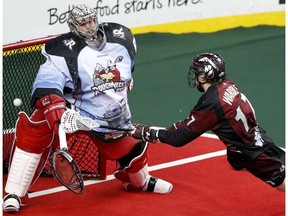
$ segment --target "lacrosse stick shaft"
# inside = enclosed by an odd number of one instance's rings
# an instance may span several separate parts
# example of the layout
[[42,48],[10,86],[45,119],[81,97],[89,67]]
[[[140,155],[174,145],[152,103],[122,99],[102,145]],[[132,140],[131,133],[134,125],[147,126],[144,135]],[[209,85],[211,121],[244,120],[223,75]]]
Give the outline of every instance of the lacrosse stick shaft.
[[122,131],[129,131],[127,132],[131,131],[130,132],[134,130],[131,128],[120,128],[107,126],[103,125],[99,125],[99,128],[104,128],[113,130]]
[[62,125],[60,124],[58,129],[60,146],[60,149],[68,149],[67,145],[66,134],[64,130],[63,129]]
[[54,173],[53,173],[57,180],[67,188],[73,192],[79,194],[83,192],[84,188],[83,178],[81,172],[81,171],[74,160],[70,154],[69,154],[67,145],[66,134],[63,128],[63,124],[59,124],[58,131],[59,140],[60,144],[60,149],[54,152],[51,158],[52,166]]

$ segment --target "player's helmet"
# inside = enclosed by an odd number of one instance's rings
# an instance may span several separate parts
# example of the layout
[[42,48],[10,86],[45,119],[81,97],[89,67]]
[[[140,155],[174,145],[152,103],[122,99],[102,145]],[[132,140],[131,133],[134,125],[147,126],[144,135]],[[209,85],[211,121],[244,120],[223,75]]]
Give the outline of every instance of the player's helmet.
[[[73,7],[69,14],[67,22],[71,32],[78,36],[79,37],[84,40],[87,45],[97,49],[99,49],[103,47],[106,41],[106,38],[102,30],[99,29],[99,25],[96,13],[96,11],[88,6],[83,4],[81,4]],[[95,28],[91,29],[86,32],[82,30],[81,30],[80,26],[90,21],[94,21],[95,23]]]
[[196,85],[195,80],[199,75],[200,73],[204,72],[205,77],[208,81],[213,82],[217,82],[222,78],[224,77],[225,73],[225,62],[224,60],[219,54],[210,52],[212,53],[203,53],[196,56],[192,61],[189,72],[188,73],[188,82],[190,87],[195,87]]

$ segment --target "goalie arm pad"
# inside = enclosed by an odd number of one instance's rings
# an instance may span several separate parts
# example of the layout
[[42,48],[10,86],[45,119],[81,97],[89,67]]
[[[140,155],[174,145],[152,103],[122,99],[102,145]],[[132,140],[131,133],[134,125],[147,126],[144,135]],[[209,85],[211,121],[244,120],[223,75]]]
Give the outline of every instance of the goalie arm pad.
[[52,94],[41,98],[36,102],[35,107],[40,111],[42,111],[48,124],[50,129],[52,129],[56,131],[58,130],[58,123],[60,123],[61,119],[62,116],[66,109],[66,103],[64,99],[54,94]]

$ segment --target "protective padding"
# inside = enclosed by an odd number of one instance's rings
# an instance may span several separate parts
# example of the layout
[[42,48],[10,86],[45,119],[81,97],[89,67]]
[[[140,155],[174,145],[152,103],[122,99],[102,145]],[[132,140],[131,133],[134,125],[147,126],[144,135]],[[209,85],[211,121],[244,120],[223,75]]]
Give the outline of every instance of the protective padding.
[[137,172],[144,167],[147,163],[147,159],[148,155],[147,156],[148,146],[148,142],[145,142],[145,143],[142,149],[140,150],[142,150],[139,155],[132,159],[128,166],[123,169],[125,172],[130,173],[135,173]]
[[43,153],[39,154],[38,154],[26,152],[20,149],[16,146],[12,161],[10,168],[6,185],[5,189],[5,193],[6,192],[10,194],[15,194],[21,197],[25,196],[31,184],[40,160]]
[[125,172],[122,170],[118,171],[116,175],[114,174],[117,179],[121,179],[126,190],[129,191],[147,191],[155,193],[165,194],[170,193],[173,188],[172,184],[164,180],[150,176],[148,171],[148,167],[147,164],[141,169],[135,173],[129,173]]
[[[32,115],[30,119],[25,112],[20,112],[18,120],[16,123],[16,136],[14,144],[12,148],[13,153],[11,155],[9,165],[9,170],[8,179],[14,179],[15,173],[12,172],[19,169],[19,176],[21,173],[27,173],[32,172],[31,175],[25,177],[29,183],[27,187],[26,185],[24,190],[23,188],[19,191],[28,190],[38,178],[43,169],[48,157],[50,156],[51,150],[52,145],[59,145],[58,139],[54,139],[54,133],[49,127],[41,112],[35,111]],[[26,165],[27,160],[31,162],[33,164],[37,162],[37,166],[34,168],[34,166]],[[14,180],[9,183],[7,179],[8,189],[10,191],[9,186]],[[32,159],[27,158],[27,155],[32,155]],[[33,158],[37,158],[37,161],[33,162]],[[18,190],[17,186],[13,186]],[[40,158],[37,157],[41,154]],[[30,120],[32,119],[35,121]],[[15,153],[20,152],[22,153]]]
[[[99,150],[104,157],[109,160],[117,160],[125,156],[131,152],[136,145],[138,145],[139,141],[130,136],[125,136],[127,137],[122,137],[119,139],[115,139],[115,140],[108,143],[106,143],[97,138],[93,137],[91,137],[91,138],[93,142]],[[107,136],[110,136],[110,134],[107,134]]]
[[116,178],[121,181],[126,183],[130,183],[136,187],[142,187],[145,183],[148,177],[147,155],[148,144],[149,143],[145,143],[145,145],[142,151],[139,155],[132,159],[128,166],[124,167],[124,168],[116,170],[114,173],[115,178]]
[[50,126],[48,127],[56,131],[58,130],[58,124],[56,123],[59,123],[61,119],[61,117],[66,109],[66,104],[65,100],[61,97],[57,95],[53,94],[50,94],[50,95],[40,98],[35,104],[35,106],[41,113],[42,111],[45,116],[46,121],[47,119],[47,124]]
[[42,153],[44,149],[51,145],[52,142],[54,137],[54,133],[49,127],[46,120],[39,121],[37,122],[30,120],[26,113],[25,112],[21,112],[20,111],[18,120],[16,124],[16,146],[24,151],[38,154]]
[[137,172],[135,173],[128,173],[129,175],[131,185],[136,188],[142,188],[142,190],[146,190],[147,189],[143,187],[146,186],[146,182],[147,182],[149,177],[150,177],[148,173],[148,167],[147,163],[144,167]]

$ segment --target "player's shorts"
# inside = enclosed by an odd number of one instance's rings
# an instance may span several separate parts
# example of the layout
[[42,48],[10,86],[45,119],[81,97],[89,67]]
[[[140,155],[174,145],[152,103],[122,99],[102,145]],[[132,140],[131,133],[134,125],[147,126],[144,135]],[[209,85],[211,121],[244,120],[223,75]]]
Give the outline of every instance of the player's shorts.
[[227,159],[231,166],[236,170],[240,170],[244,168],[248,170],[252,174],[273,187],[276,187],[282,184],[285,179],[285,151],[278,147],[274,145],[270,145],[269,148],[255,158],[251,160],[241,153],[232,151],[227,148]]

